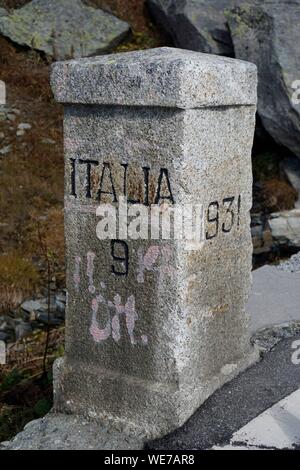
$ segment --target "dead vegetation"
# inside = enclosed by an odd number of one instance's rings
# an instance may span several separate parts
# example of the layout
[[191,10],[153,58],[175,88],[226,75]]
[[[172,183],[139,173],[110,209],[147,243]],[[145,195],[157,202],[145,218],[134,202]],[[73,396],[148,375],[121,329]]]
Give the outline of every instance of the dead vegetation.
[[51,330],[48,339],[48,353],[47,358],[46,371],[44,370],[43,363],[47,333],[38,331],[29,337],[18,341],[9,347],[7,353],[7,362],[5,366],[1,366],[0,373],[0,442],[12,438],[17,432],[21,430],[28,421],[41,417],[50,410],[53,401],[52,392],[52,365],[54,360],[63,354],[64,348],[64,328]]

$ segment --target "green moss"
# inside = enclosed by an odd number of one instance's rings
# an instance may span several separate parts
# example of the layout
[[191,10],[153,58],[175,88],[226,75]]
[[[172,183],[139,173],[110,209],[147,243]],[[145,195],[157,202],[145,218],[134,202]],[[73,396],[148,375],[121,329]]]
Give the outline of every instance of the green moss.
[[129,39],[129,40],[118,46],[114,49],[114,52],[125,52],[129,51],[147,49],[156,47],[159,45],[157,39],[148,35],[147,33],[134,31]]
[[243,5],[232,10],[226,9],[224,12],[225,16],[231,27],[231,31],[234,36],[239,37],[245,36],[250,29],[252,29],[253,25],[264,21],[264,11],[249,5]]

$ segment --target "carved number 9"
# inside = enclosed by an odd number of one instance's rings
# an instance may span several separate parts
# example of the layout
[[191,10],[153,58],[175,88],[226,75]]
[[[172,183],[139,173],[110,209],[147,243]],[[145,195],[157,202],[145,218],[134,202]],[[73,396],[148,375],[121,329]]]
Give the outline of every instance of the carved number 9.
[[117,276],[127,276],[129,267],[128,245],[125,241],[121,240],[112,240],[111,243],[111,255],[114,261],[116,261],[119,265],[119,269],[113,265],[111,267],[113,275],[114,274]]
[[207,240],[215,238],[217,236],[219,228],[219,202],[215,201],[209,204],[207,212],[207,221],[214,224],[215,228],[213,233],[206,232],[206,238]]

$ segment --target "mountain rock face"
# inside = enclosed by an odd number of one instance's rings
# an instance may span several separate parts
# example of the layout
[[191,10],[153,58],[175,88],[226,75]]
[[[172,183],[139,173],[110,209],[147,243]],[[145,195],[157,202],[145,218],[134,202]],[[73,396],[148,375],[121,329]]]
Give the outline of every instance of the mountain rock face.
[[130,27],[127,23],[104,11],[84,5],[80,0],[34,0],[21,8],[9,13],[2,9],[0,13],[0,33],[17,43],[43,52],[59,60],[89,56],[107,51],[121,41],[129,31]]
[[148,8],[153,18],[162,28],[166,32],[171,36],[176,46],[183,48],[202,52],[229,56],[233,56],[233,48],[224,13],[225,10],[236,5],[236,0],[147,0]]
[[276,142],[287,147],[300,158],[300,26],[300,0],[283,0],[267,1],[260,2],[249,2],[233,9],[226,14],[233,41],[236,58],[247,60],[254,63],[258,66],[259,79],[258,84],[258,111],[264,126]]

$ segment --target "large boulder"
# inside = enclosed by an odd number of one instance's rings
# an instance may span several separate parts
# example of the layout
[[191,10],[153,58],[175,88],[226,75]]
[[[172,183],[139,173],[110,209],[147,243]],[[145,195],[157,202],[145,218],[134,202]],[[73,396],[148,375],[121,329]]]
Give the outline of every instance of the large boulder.
[[15,10],[10,14],[0,14],[0,33],[18,44],[42,51],[58,60],[83,57],[93,55],[107,51],[120,42],[128,32],[130,28],[127,23],[104,11],[84,5],[80,0],[34,0],[19,9]]
[[148,8],[153,18],[161,27],[165,31],[171,36],[176,46],[191,50],[229,56],[233,56],[233,48],[224,13],[226,8],[234,6],[238,0],[147,0]]
[[258,111],[264,126],[277,143],[284,145],[300,158],[300,102],[296,99],[295,82],[300,79],[300,0],[262,0],[258,2],[249,2],[237,7],[226,13],[234,45],[235,57],[255,63],[258,67],[259,80],[258,85]]

